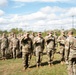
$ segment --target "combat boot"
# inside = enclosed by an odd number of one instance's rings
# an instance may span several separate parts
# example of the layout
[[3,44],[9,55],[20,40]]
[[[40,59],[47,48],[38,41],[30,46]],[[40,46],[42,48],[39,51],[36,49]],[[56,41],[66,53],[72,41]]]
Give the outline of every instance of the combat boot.
[[67,61],[65,61],[65,64],[68,65],[70,63]]
[[28,68],[26,67],[24,67],[23,70],[24,71]]
[[64,61],[61,61],[61,65],[65,64],[64,63]]
[[42,67],[40,63],[39,66],[40,67]]
[[36,67],[39,68],[39,64],[37,63]]

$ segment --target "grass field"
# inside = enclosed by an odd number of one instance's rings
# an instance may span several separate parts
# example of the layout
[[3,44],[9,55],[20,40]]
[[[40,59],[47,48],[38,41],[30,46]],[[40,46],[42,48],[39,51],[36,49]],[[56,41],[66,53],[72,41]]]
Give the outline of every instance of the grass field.
[[32,57],[30,64],[30,68],[29,68],[25,71],[23,71],[23,67],[22,60],[21,58],[15,60],[15,59],[4,60],[0,60],[0,75],[67,75],[66,65],[64,65],[66,64],[62,65],[59,63],[60,55],[56,54],[55,53],[54,64],[54,65],[50,67],[49,65],[48,67],[47,60],[47,55],[43,55],[42,66],[43,67],[36,68],[35,61],[35,56]]

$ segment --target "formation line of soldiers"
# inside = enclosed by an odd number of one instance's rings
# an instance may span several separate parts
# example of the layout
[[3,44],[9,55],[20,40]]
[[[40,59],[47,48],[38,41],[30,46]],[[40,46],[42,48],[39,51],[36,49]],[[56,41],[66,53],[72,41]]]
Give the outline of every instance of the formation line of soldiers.
[[76,62],[76,39],[73,35],[73,32],[71,31],[68,32],[67,36],[66,36],[64,31],[61,31],[61,35],[58,37],[55,32],[53,36],[53,32],[51,30],[43,39],[42,34],[41,32],[38,32],[36,36],[34,35],[36,34],[32,33],[31,36],[28,32],[23,35],[19,35],[17,38],[17,35],[12,33],[13,34],[11,34],[7,37],[5,33],[3,33],[3,35],[0,39],[0,46],[2,57],[4,60],[6,57],[6,55],[9,51],[11,55],[11,56],[16,59],[17,58],[17,54],[20,52],[22,52],[22,56],[24,69],[27,69],[29,66],[29,56],[31,59],[31,56],[34,52],[36,59],[36,65],[37,67],[41,66],[42,56],[45,48],[46,52],[46,53],[48,57],[48,64],[49,66],[53,64],[54,55],[56,51],[57,45],[58,42],[60,46],[59,48],[60,48],[61,59],[61,63],[62,65],[64,61],[67,65],[68,75],[76,75],[76,64],[75,66]]

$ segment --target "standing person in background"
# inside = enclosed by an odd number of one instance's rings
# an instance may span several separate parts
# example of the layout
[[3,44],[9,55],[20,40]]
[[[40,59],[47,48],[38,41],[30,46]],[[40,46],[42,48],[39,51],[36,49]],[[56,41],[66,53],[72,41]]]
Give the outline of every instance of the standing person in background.
[[8,38],[7,38],[5,33],[3,33],[1,40],[1,49],[2,59],[6,59],[6,56],[8,48]]
[[19,52],[19,49],[20,45],[19,40],[16,35],[17,34],[13,34],[13,38],[11,40],[13,48],[13,58],[15,58],[16,59]]

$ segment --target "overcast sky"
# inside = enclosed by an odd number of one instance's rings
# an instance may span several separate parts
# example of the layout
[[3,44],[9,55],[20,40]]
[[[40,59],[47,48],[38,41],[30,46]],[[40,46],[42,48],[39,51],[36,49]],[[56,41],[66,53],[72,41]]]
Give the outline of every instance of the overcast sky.
[[[76,28],[76,0],[1,0],[0,3],[0,29],[3,30],[9,30],[13,28],[21,28],[25,30],[41,31],[55,29],[68,29],[72,28],[73,25],[72,24],[73,20],[74,22],[74,28]],[[74,16],[74,17],[71,16],[75,15]]]

